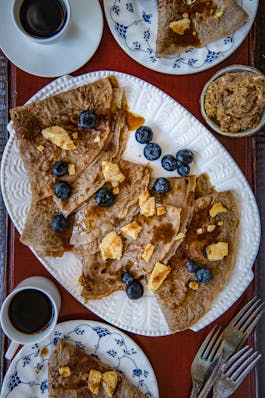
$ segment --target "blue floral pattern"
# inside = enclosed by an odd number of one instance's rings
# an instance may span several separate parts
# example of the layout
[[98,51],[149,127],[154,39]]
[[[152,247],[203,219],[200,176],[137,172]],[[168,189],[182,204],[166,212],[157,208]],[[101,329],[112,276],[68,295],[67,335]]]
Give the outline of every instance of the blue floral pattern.
[[136,0],[104,0],[104,6],[107,19],[110,28],[114,36],[122,48],[134,59],[141,64],[154,70],[171,74],[186,74],[198,72],[209,68],[219,63],[229,56],[236,49],[246,36],[254,20],[258,4],[258,0],[240,0],[241,6],[246,10],[250,17],[246,24],[230,36],[211,43],[203,48],[194,49],[190,49],[180,54],[168,58],[156,56],[157,13],[157,0],[142,1]]
[[32,398],[48,398],[48,359],[50,354],[60,338],[62,338],[94,357],[112,366],[118,371],[125,375],[144,393],[146,398],[158,398],[158,390],[155,376],[149,362],[143,353],[128,336],[114,328],[97,322],[87,321],[69,321],[58,325],[50,337],[42,343],[36,344],[32,346],[24,346],[12,362],[4,380],[1,398],[16,398],[21,395],[22,396]]

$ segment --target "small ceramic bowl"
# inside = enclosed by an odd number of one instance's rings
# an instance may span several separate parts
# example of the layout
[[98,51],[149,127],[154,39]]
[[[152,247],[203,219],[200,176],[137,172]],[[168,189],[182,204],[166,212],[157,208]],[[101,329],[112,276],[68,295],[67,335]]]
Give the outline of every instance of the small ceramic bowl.
[[244,65],[234,65],[224,68],[219,71],[208,81],[204,87],[200,97],[200,103],[201,113],[203,117],[209,126],[216,132],[222,135],[227,136],[234,138],[243,137],[249,136],[255,134],[265,123],[265,112],[264,110],[260,121],[258,125],[254,128],[249,128],[243,131],[235,133],[225,132],[221,130],[217,123],[216,123],[210,118],[206,114],[204,105],[206,92],[211,83],[221,76],[227,73],[245,72],[248,71],[253,72],[265,78],[264,74],[255,68]]

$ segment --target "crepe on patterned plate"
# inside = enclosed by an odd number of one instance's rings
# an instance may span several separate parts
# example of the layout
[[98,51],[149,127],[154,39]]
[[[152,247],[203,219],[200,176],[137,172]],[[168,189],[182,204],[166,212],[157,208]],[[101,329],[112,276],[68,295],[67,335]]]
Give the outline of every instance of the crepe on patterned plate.
[[[247,21],[248,17],[247,13],[239,6],[235,0],[158,0],[158,27],[156,45],[156,56],[168,57],[185,51],[191,48],[198,48],[203,47],[212,42],[230,35]],[[175,32],[170,26],[171,23],[175,24]]]
[[94,357],[90,356],[71,344],[63,340],[59,340],[54,350],[49,359],[48,366],[48,384],[49,398],[76,398],[80,397],[87,398],[92,398],[96,396],[99,398],[105,398],[109,397],[118,398],[144,398],[144,394],[129,382],[123,374],[104,364]]

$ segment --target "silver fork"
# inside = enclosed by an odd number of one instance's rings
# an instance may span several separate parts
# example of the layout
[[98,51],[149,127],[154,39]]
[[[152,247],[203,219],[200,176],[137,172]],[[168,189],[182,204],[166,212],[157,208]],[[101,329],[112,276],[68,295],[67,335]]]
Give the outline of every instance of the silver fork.
[[218,365],[221,359],[222,347],[222,338],[221,327],[215,326],[208,335],[200,347],[192,363],[191,368],[191,373],[193,386],[190,398],[196,398],[201,388],[211,373]]
[[241,310],[230,322],[227,326],[224,331],[224,338],[223,355],[222,362],[224,363],[231,354],[241,347],[253,330],[257,324],[263,313],[265,309],[265,302],[261,302],[261,300],[255,297],[247,303]]
[[211,388],[218,378],[220,374],[220,370],[223,365],[232,354],[241,347],[253,330],[257,324],[263,313],[265,309],[265,302],[261,302],[261,300],[255,297],[247,303],[240,311],[230,322],[225,329],[223,333],[223,351],[221,359],[218,366],[215,369],[199,393],[198,398],[206,398]]
[[246,346],[239,351],[235,354],[222,366],[219,378],[214,388],[213,394],[213,398],[226,398],[230,396],[239,386],[243,381],[250,371],[257,363],[261,356],[258,352],[253,352],[253,349]]

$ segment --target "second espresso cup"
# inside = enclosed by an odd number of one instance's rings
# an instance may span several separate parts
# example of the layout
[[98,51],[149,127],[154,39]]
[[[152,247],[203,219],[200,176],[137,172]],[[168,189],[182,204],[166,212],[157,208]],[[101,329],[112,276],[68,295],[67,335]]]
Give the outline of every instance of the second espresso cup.
[[61,37],[69,28],[71,12],[68,0],[13,0],[12,11],[13,22],[19,31],[28,38],[38,43],[49,43],[54,41]]
[[32,344],[40,342],[49,336],[52,332],[56,325],[60,309],[61,301],[60,293],[54,283],[45,277],[35,276],[26,279],[19,284],[7,297],[4,301],[1,308],[0,317],[1,325],[4,332],[12,341],[10,346],[5,356],[7,359],[11,359],[19,344]]

